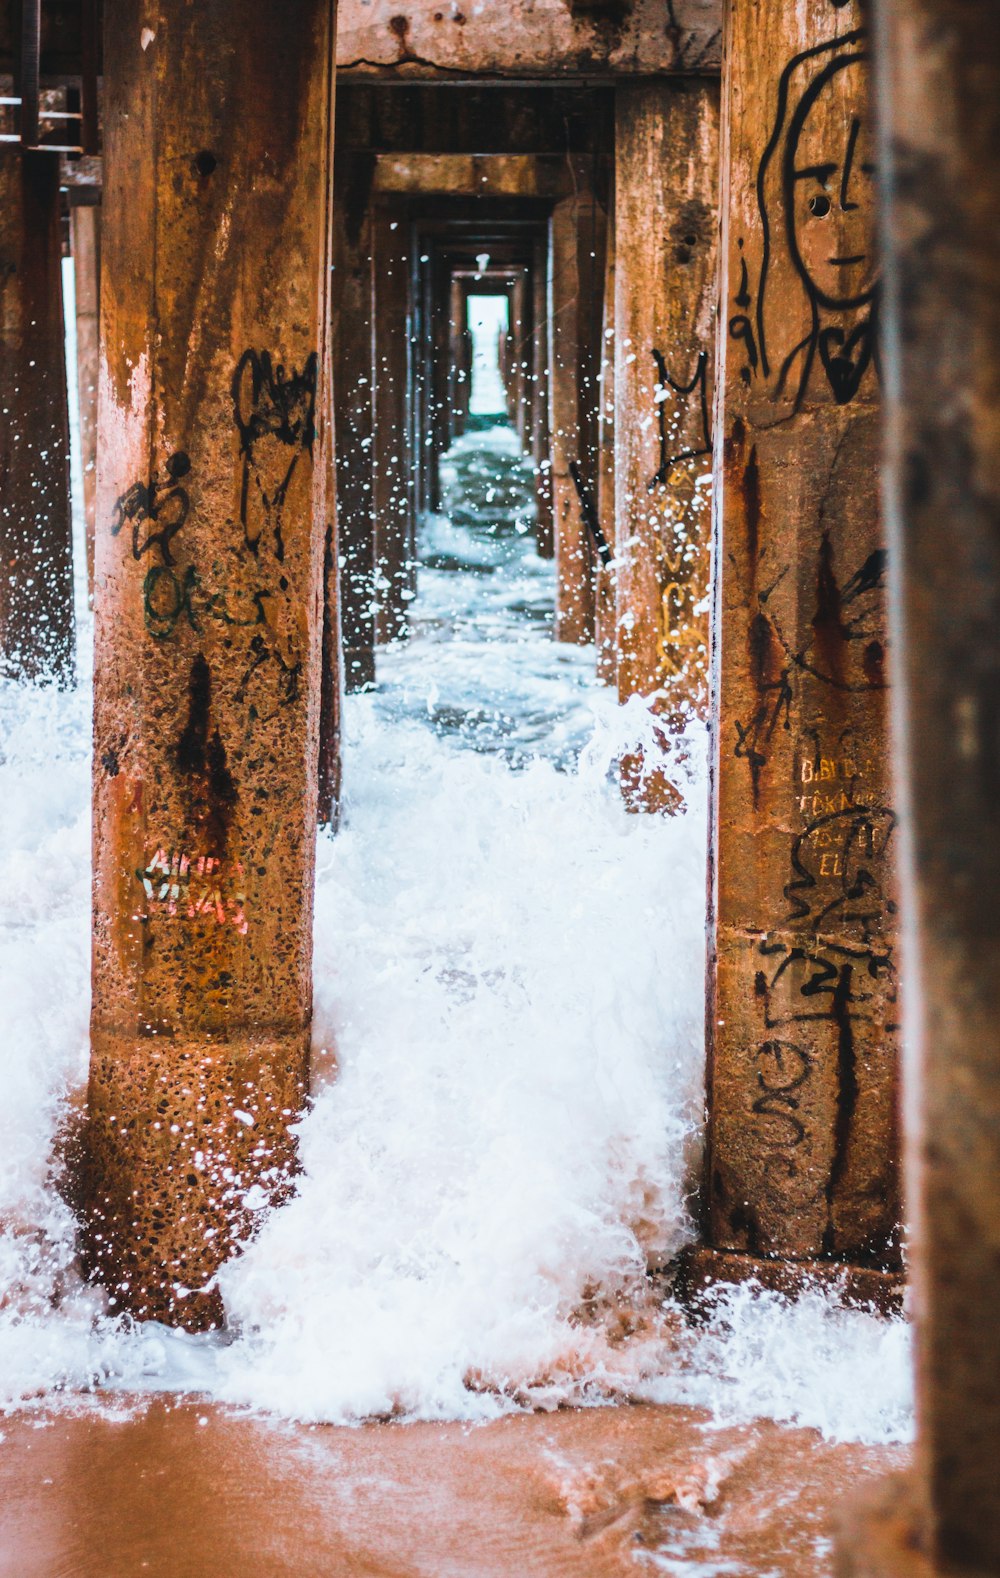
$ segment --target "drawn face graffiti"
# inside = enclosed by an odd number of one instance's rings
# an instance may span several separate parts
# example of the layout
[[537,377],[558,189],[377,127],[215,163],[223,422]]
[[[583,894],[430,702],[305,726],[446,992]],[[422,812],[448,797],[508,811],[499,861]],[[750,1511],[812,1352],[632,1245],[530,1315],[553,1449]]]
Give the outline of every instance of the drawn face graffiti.
[[762,374],[776,403],[790,400],[793,413],[799,411],[814,379],[824,378],[838,405],[855,399],[870,368],[878,378],[878,320],[879,263],[874,242],[875,168],[866,116],[868,60],[865,32],[859,29],[794,55],[783,70],[778,86],[775,124],[758,166],[756,183],[760,225],[760,260],[755,293],[751,259],[739,237],[739,285],[731,301],[738,310],[729,318],[729,337],[742,343],[745,361],[739,375],[748,383]]
[[872,298],[877,278],[877,261],[874,248],[874,162],[870,131],[853,107],[865,103],[866,81],[865,55],[857,51],[831,60],[806,89],[793,115],[785,147],[782,173],[788,241],[791,257],[811,297],[821,306],[834,311],[861,307]]

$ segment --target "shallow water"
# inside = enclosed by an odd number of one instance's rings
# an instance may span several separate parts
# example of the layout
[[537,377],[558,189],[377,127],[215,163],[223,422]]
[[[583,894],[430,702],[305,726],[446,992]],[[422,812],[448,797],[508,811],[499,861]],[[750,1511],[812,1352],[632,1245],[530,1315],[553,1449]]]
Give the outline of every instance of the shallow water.
[[55,1191],[60,1128],[85,1084],[89,979],[89,695],[85,672],[74,694],[0,692],[0,863],[7,882],[0,946],[0,1397],[15,1407],[92,1387],[191,1389],[302,1419],[344,1421],[393,1414],[419,1419],[482,1419],[518,1407],[620,1398],[691,1402],[733,1421],[763,1415],[814,1425],[833,1440],[905,1440],[912,1430],[907,1329],[813,1295],[791,1308],[775,1297],[724,1294],[715,1321],[693,1334],[650,1294],[646,1264],[665,1262],[688,1238],[700,1139],[704,941],[704,738],[694,730],[677,761],[688,809],[678,818],[635,817],[623,810],[612,769],[620,751],[650,737],[651,722],[638,702],[622,710],[593,678],[593,653],[551,642],[554,568],[534,555],[530,530],[530,476],[502,428],[462,440],[445,476],[449,514],[426,522],[412,640],[379,654],[379,689],[346,704],[344,827],[319,841],[315,941],[314,1101],[299,1130],[304,1170],[295,1199],[263,1223],[255,1242],[220,1274],[230,1325],[223,1337],[195,1338],[111,1320],[74,1271],[74,1222]]
[[123,1418],[87,1413],[6,1422],[0,1434],[0,1578],[135,1578],[248,1578],[472,1578],[636,1578],[674,1573],[686,1578],[823,1578],[830,1570],[837,1505],[873,1477],[906,1465],[908,1449],[830,1444],[810,1432],[760,1424],[716,1428],[693,1409],[595,1408],[510,1417],[473,1429],[456,1423],[379,1424],[350,1429],[296,1426],[223,1407],[155,1398]]

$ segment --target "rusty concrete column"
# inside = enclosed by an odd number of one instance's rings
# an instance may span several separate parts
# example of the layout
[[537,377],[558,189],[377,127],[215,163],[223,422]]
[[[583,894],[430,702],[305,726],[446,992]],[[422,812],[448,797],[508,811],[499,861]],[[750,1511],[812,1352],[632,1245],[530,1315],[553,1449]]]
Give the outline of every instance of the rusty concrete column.
[[536,471],[536,517],[535,534],[537,550],[541,557],[552,559],[555,551],[551,479],[551,445],[549,433],[549,371],[548,246],[545,236],[538,236],[533,244],[531,272],[532,318],[531,373],[531,451]]
[[509,316],[507,346],[510,375],[508,389],[508,416],[518,435],[523,449],[527,443],[529,410],[528,390],[529,340],[530,322],[526,269],[519,268],[508,285],[507,293]]
[[727,16],[722,173],[723,318],[716,486],[715,783],[711,838],[713,928],[709,992],[709,1111],[706,1228],[721,1274],[766,1274],[767,1259],[852,1268],[855,1285],[892,1295],[891,1272],[899,1266],[896,1096],[897,960],[893,869],[896,824],[887,752],[885,557],[875,479],[879,465],[878,271],[873,233],[875,165],[867,114],[868,48],[858,1],[732,0]]
[[210,1280],[265,1202],[287,1193],[295,1150],[289,1128],[306,1096],[311,1010],[311,948],[324,551],[329,520],[329,275],[334,3],[330,0],[291,0],[290,6],[190,6],[183,0],[109,0],[105,13],[105,168],[96,565],[94,806],[95,920],[87,1173],[89,1263],[123,1309],[200,1328],[217,1322],[222,1308]]
[[449,327],[450,339],[449,374],[449,408],[452,432],[455,438],[462,436],[467,429],[471,391],[472,348],[470,334],[467,327],[467,293],[463,279],[456,274],[451,278]]
[[579,159],[575,194],[556,203],[551,220],[549,276],[549,363],[551,474],[557,579],[555,632],[557,640],[581,645],[593,641],[595,632],[595,548],[587,520],[586,496],[595,497],[597,470],[597,419],[606,215],[593,192],[591,162]]
[[70,189],[71,247],[74,271],[79,425],[89,598],[93,600],[94,544],[96,509],[97,406],[99,348],[100,213],[100,188],[80,186]]
[[374,623],[375,573],[375,535],[373,489],[373,287],[371,179],[374,160],[363,154],[350,153],[336,160],[335,187],[334,267],[332,285],[333,311],[338,552],[340,563],[341,618],[346,691],[362,690],[375,684]]
[[[333,282],[335,253],[333,216],[336,203],[333,168],[334,119],[332,109],[334,70],[331,66],[331,120],[328,132],[327,179],[330,184],[325,200],[326,228],[321,269],[322,288],[317,345],[317,390],[313,463],[323,480],[315,485],[314,500],[318,512],[312,522],[313,533],[322,534],[320,670],[317,781],[317,825],[334,832],[339,826],[343,784],[342,720],[345,683],[341,621],[341,593],[339,531],[337,516],[336,425],[333,377],[336,325],[333,306]],[[336,0],[331,6],[331,34],[336,36]]]
[[373,220],[374,289],[373,492],[376,553],[376,641],[381,644],[405,635],[407,628],[407,609],[413,592],[415,551],[409,425],[410,317],[409,302],[410,249],[408,224],[395,220],[389,207],[378,205]]
[[[437,512],[441,507],[440,457],[449,447],[452,435],[449,413],[451,343],[450,338],[450,298],[452,261],[438,240],[426,236],[420,243],[422,250],[418,274],[421,322],[419,339],[421,426],[419,461],[420,508]],[[397,271],[397,280],[385,286],[396,293],[395,322],[402,324],[404,309],[401,281],[411,268],[408,257],[406,269]],[[439,202],[431,203],[430,218],[440,215]],[[406,406],[405,396],[398,398],[400,411]],[[392,380],[394,386],[405,387],[396,375]],[[413,323],[407,309],[407,326]],[[417,338],[411,326],[409,331],[415,342]]]
[[955,0],[877,0],[876,75],[886,263],[887,511],[893,613],[897,615],[895,739],[905,835],[901,865],[907,990],[904,1017],[904,1095],[907,1213],[913,1227],[913,1298],[917,1337],[918,1453],[913,1487],[887,1486],[854,1515],[838,1569],[846,1575],[1000,1572],[1000,1322],[1000,757],[1000,274],[1000,12]]
[[[324,547],[322,569],[321,666],[319,725],[317,824],[335,832],[340,820],[343,780],[342,740],[343,700],[346,692],[341,624],[341,591],[339,542],[336,515],[336,469],[333,441],[334,417],[332,391],[327,406],[331,449],[325,460],[328,470],[327,495],[327,518],[323,526]],[[322,458],[317,444],[317,459]]]
[[68,416],[61,269],[58,155],[37,152],[0,151],[0,672],[11,678],[71,683],[74,670],[74,634]]
[[716,246],[718,171],[718,83],[696,79],[619,85],[615,93],[616,218],[615,339],[617,574],[619,699],[642,694],[663,715],[707,712],[708,599],[710,560],[711,391],[716,329]]
[[595,603],[595,636],[597,648],[597,676],[604,684],[617,685],[617,647],[616,566],[614,560],[616,537],[615,461],[615,297],[616,251],[614,205],[613,200],[607,226],[599,387],[597,503],[598,519],[603,548],[599,542]]

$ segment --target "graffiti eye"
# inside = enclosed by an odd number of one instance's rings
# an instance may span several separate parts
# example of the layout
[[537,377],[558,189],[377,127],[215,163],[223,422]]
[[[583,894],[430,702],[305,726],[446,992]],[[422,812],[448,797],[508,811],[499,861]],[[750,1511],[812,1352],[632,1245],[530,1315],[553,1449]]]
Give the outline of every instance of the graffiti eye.
[[825,193],[817,193],[809,199],[808,206],[810,213],[817,217],[823,218],[830,212],[831,206],[830,198]]

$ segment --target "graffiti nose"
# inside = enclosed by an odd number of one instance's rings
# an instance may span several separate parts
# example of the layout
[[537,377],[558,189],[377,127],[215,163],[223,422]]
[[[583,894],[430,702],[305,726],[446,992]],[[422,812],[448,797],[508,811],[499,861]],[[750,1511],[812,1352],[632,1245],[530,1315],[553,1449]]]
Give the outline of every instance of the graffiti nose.
[[856,116],[852,118],[841,178],[839,196],[839,206],[843,212],[855,210],[859,205],[850,199],[851,180],[854,169],[856,148],[860,127],[860,119]]

